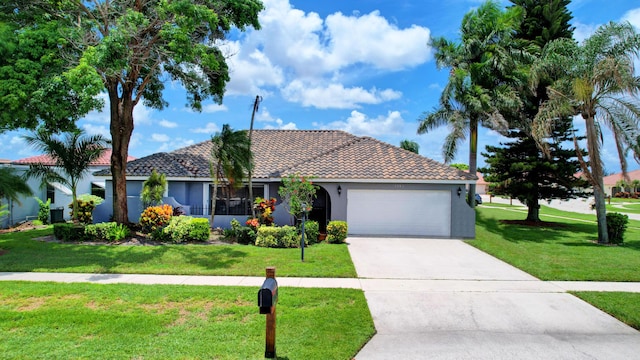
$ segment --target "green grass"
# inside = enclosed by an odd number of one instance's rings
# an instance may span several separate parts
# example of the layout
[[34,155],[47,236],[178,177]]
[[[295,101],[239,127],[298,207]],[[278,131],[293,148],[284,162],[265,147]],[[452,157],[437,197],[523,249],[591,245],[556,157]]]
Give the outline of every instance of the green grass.
[[571,293],[595,306],[607,313],[615,317],[633,328],[640,330],[640,299],[640,293],[608,292],[573,292]]
[[631,204],[616,204],[608,205],[606,206],[607,212],[632,213],[630,214],[640,214],[640,203],[635,202],[637,203]]
[[640,222],[630,220],[628,229],[625,235],[625,243],[621,246],[605,246],[596,244],[597,228],[594,215],[570,213],[545,207],[541,211],[541,220],[558,223],[558,227],[535,227],[520,225],[503,224],[499,220],[522,220],[526,218],[526,208],[483,206],[477,208],[476,239],[468,243],[543,280],[625,281],[640,281]]
[[11,233],[0,234],[0,246],[5,252],[0,258],[0,271],[9,272],[61,272],[167,274],[208,275],[264,276],[264,269],[268,266],[276,266],[278,277],[357,277],[346,244],[318,244],[305,248],[305,262],[300,261],[300,249],[273,249],[242,245],[176,245],[142,246],[84,245],[44,242],[31,239],[52,234],[52,228]]
[[[256,288],[117,284],[111,285],[10,282],[3,282],[0,294],[0,351],[3,359],[60,359],[64,358],[105,359],[263,359],[265,348],[265,316],[258,313]],[[376,332],[362,291],[350,289],[318,289],[280,288],[277,309],[276,350],[279,359],[351,359]]]

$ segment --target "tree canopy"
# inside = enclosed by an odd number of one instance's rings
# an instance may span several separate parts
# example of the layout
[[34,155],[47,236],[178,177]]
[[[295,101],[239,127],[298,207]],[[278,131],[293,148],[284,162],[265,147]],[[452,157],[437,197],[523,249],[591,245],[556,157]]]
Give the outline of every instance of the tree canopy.
[[[546,156],[539,148],[531,133],[532,124],[541,104],[547,99],[546,87],[552,83],[550,79],[542,80],[536,89],[529,89],[528,80],[510,84],[520,95],[523,105],[517,115],[507,114],[510,130],[504,135],[514,140],[500,144],[505,147],[487,146],[484,154],[488,166],[481,170],[485,175],[487,181],[493,183],[492,192],[497,195],[506,195],[518,199],[528,207],[527,221],[539,222],[539,200],[566,199],[584,195],[580,190],[585,184],[573,176],[581,169],[574,153],[562,147],[574,140],[571,117],[565,117],[562,121],[558,120],[551,137],[553,145],[548,148],[553,152]],[[569,23],[571,15],[567,8],[568,0],[511,0],[515,7],[520,8],[524,15],[519,27],[515,29],[516,33],[515,38],[523,43],[533,57],[525,59],[524,65],[530,66],[536,56],[540,55],[541,48],[554,39],[563,38],[572,39],[572,28]],[[528,76],[527,72],[523,72],[523,76]]]
[[11,2],[3,2],[0,8],[7,15],[9,23],[34,27],[56,25],[60,35],[55,38],[68,45],[56,55],[65,71],[64,75],[73,89],[82,89],[94,96],[102,91],[106,91],[110,108],[110,129],[112,144],[111,171],[113,178],[114,221],[127,222],[126,166],[129,144],[134,127],[133,108],[142,101],[146,107],[162,109],[168,105],[162,95],[165,81],[182,83],[187,93],[187,104],[194,110],[201,111],[203,100],[210,99],[221,104],[229,74],[226,59],[229,54],[224,54],[218,45],[233,27],[243,30],[249,26],[259,29],[258,14],[264,7],[259,0],[187,0],[160,1],[156,0],[97,0],[89,1],[67,0],[16,0]]
[[603,180],[604,170],[601,155],[602,138],[601,127],[606,125],[612,132],[614,141],[617,147],[622,171],[626,174],[626,153],[631,150],[638,160],[640,157],[640,128],[640,102],[638,98],[640,91],[640,76],[634,75],[634,60],[640,53],[640,36],[629,23],[610,23],[601,27],[580,45],[569,39],[559,39],[551,42],[545,47],[539,60],[534,64],[531,87],[535,89],[541,79],[549,78],[556,79],[548,88],[548,100],[544,102],[535,118],[533,133],[543,149],[548,150],[547,140],[552,128],[556,122],[566,116],[581,115],[585,121],[588,162],[580,151],[576,141],[576,150],[585,177],[593,186],[598,227],[598,242],[608,244]]

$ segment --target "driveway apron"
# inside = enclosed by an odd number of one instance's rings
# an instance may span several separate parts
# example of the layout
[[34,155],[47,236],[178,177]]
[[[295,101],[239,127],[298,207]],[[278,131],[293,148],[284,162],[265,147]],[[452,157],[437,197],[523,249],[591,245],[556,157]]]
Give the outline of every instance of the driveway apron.
[[640,333],[605,313],[569,294],[553,283],[544,282],[458,240],[407,238],[375,238],[355,237],[348,239],[349,250],[372,314],[377,333],[356,356],[357,360],[381,359],[640,359]]

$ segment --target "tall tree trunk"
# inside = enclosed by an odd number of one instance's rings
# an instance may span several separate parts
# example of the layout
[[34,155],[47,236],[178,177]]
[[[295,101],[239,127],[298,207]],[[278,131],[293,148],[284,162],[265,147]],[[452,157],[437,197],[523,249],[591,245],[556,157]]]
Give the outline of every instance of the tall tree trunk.
[[586,128],[588,153],[591,170],[591,177],[594,194],[596,212],[598,228],[598,243],[605,244],[609,244],[609,239],[607,229],[606,210],[606,206],[604,194],[603,177],[603,168],[600,156],[599,137],[595,123],[594,116],[594,112],[590,113],[586,113],[582,115],[585,120]]
[[125,224],[129,223],[128,215],[126,177],[126,169],[130,139],[134,128],[133,115],[134,102],[131,99],[132,92],[129,90],[124,90],[122,96],[118,96],[118,82],[110,79],[107,83],[107,87],[109,95],[111,116],[110,129],[112,141],[111,169],[113,185],[113,220],[118,223]]
[[[252,173],[253,165],[251,163],[251,169],[248,174],[248,184],[249,196],[252,218],[256,218],[256,213],[255,209],[253,205],[254,197],[253,199],[252,179],[253,171]],[[250,150],[252,146],[252,136],[255,114],[258,110],[259,104],[261,99],[259,95],[257,95],[254,102],[252,113],[250,126],[249,133],[249,138]]]
[[535,222],[540,222],[539,213],[540,207],[539,202],[537,197],[536,197],[527,201],[528,212],[527,216],[526,221]]
[[[478,123],[476,119],[470,119],[470,140],[469,163],[469,173],[474,176],[476,176],[477,170],[477,152],[478,130]],[[475,208],[476,206],[475,198],[476,188],[476,184],[470,184],[468,194],[468,203],[471,208]]]

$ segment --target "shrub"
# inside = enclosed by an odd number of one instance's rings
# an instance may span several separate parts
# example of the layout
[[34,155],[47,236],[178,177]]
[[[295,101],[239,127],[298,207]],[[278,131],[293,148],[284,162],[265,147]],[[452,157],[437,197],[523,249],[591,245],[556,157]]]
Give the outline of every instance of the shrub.
[[272,198],[268,200],[260,197],[257,197],[254,202],[254,209],[256,210],[257,218],[260,224],[265,225],[272,225],[274,220],[273,215],[274,210],[275,212],[276,199]]
[[258,230],[255,242],[256,246],[264,247],[283,248],[290,248],[297,247],[299,238],[298,232],[296,228],[292,226],[285,226],[281,227],[271,226],[260,226]]
[[313,220],[309,220],[305,222],[305,244],[314,244],[318,242],[319,230],[319,223]]
[[160,229],[161,230],[164,226],[168,225],[173,213],[173,209],[169,204],[165,204],[160,206],[152,206],[145,209],[141,215],[139,222],[143,232],[152,233]]
[[87,238],[93,238],[100,241],[117,242],[122,240],[129,236],[130,232],[129,228],[122,224],[119,224],[115,222],[105,222],[107,223],[102,223],[86,225],[84,231]]
[[[210,231],[208,218],[194,218],[190,216],[175,216],[177,217],[172,217],[168,225],[161,230],[163,234],[162,238],[178,243],[189,241],[206,241],[209,239]],[[152,236],[156,233],[154,232]]]
[[84,228],[84,225],[79,224],[67,223],[59,223],[54,225],[54,236],[59,240],[66,242],[80,241],[85,241],[86,239]]
[[42,222],[42,224],[48,224],[49,222],[50,210],[51,199],[47,199],[46,203],[36,197],[34,197],[37,201],[39,205],[38,218],[38,220]]
[[234,241],[240,244],[244,244],[245,245],[250,244],[254,244],[256,240],[256,232],[254,228],[247,226],[242,226],[238,220],[234,218],[231,221],[231,229],[224,229],[223,235],[224,239],[230,241]]
[[[94,201],[90,200],[86,201],[78,198],[76,201],[77,205],[77,221],[83,224],[90,224],[93,222],[92,213],[96,205]],[[73,202],[67,206],[71,209],[70,214],[73,217]]]
[[609,238],[610,243],[615,244],[622,244],[624,240],[623,238],[627,227],[628,221],[628,216],[623,214],[617,213],[606,213],[607,225],[607,230]]
[[327,236],[326,240],[330,243],[344,243],[346,239],[348,231],[348,226],[346,221],[331,221],[327,226]]
[[167,186],[166,174],[159,174],[156,169],[152,169],[152,172],[147,180],[144,181],[142,190],[140,196],[143,205],[147,207],[151,206],[155,206],[161,204],[164,192]]

